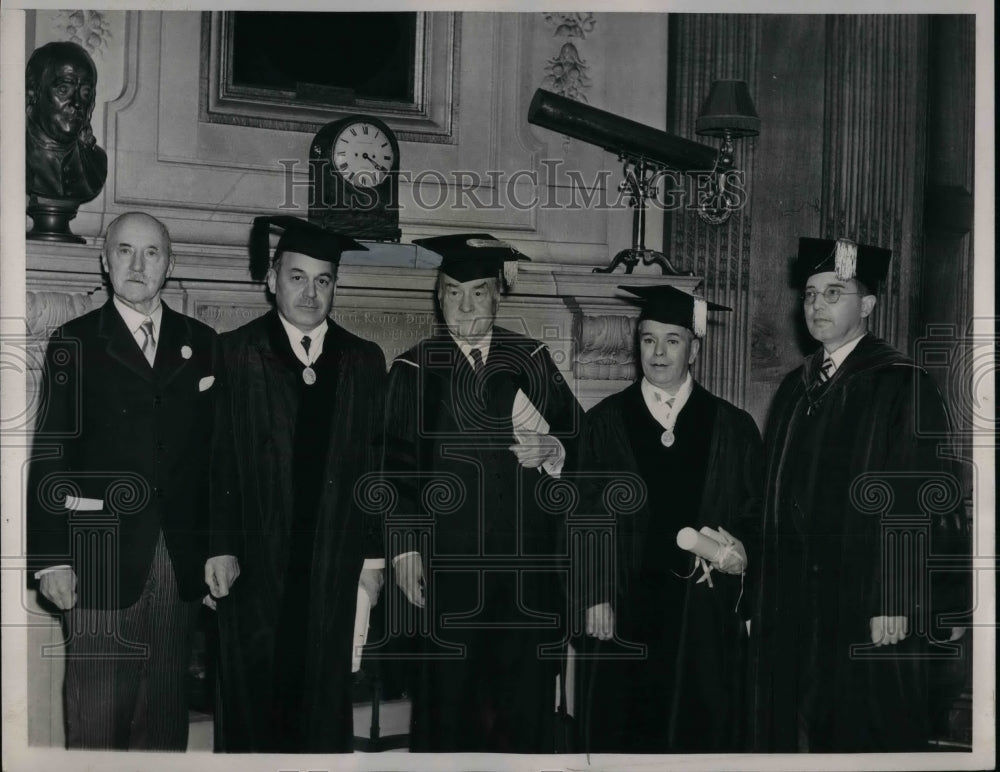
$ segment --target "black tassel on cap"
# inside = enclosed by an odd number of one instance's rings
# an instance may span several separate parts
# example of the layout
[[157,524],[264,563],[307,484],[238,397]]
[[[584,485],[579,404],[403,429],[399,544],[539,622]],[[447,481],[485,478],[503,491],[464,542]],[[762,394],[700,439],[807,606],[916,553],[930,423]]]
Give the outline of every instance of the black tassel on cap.
[[270,231],[271,217],[265,216],[254,217],[249,239],[250,271],[252,279],[259,281],[263,280],[270,265]]

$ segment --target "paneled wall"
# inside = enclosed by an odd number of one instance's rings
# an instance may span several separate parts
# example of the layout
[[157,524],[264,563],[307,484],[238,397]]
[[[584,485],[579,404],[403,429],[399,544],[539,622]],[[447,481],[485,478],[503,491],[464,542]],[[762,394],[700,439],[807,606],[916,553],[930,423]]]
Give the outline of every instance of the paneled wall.
[[[705,382],[714,384],[719,395],[741,406],[746,404],[750,338],[750,253],[754,215],[752,194],[756,187],[755,139],[739,141],[736,166],[746,174],[747,205],[733,213],[729,220],[720,226],[705,223],[690,209],[666,212],[668,231],[666,247],[669,255],[688,271],[705,278],[704,295],[710,300],[732,308],[732,314],[718,314],[722,318],[712,327],[701,357],[700,376]],[[695,138],[693,128],[712,81],[718,79],[747,80],[752,97],[756,97],[761,17],[753,15],[678,14],[671,17],[670,36],[672,55],[668,97],[668,128],[678,134]],[[771,131],[765,122],[764,132]]]
[[[927,318],[921,291],[923,265],[929,80],[943,77],[931,65],[928,46],[930,28],[941,23],[936,17],[872,15],[759,15],[701,14],[671,16],[672,67],[668,81],[668,124],[678,133],[691,136],[706,84],[716,77],[747,80],[763,125],[758,139],[737,141],[736,165],[747,170],[748,205],[721,228],[706,227],[692,212],[671,212],[666,217],[668,251],[694,272],[706,277],[705,295],[734,308],[733,323],[707,342],[704,372],[721,376],[716,382],[724,395],[747,409],[763,427],[771,398],[780,381],[815,345],[804,329],[796,288],[790,285],[788,269],[800,236],[845,237],[894,250],[889,277],[879,296],[871,330],[910,354]],[[949,138],[968,149],[972,130],[966,117],[964,137]],[[953,66],[943,78],[959,87],[963,81]],[[970,110],[971,95],[967,87],[957,101]],[[944,205],[955,200],[954,189],[943,192]],[[957,188],[971,190],[964,177]]]
[[922,248],[927,112],[928,54],[926,16],[831,16],[826,22],[826,57],[824,159],[821,237],[829,238],[848,237],[860,242],[893,249],[889,273],[869,329],[905,351],[909,349],[912,326],[920,310],[911,304],[912,288],[918,285]]

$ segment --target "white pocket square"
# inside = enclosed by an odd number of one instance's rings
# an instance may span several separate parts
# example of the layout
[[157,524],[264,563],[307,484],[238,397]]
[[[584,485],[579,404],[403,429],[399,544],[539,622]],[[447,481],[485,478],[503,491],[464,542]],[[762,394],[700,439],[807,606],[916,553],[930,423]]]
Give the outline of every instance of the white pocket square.
[[65,499],[65,508],[68,510],[84,512],[92,512],[104,510],[104,500],[72,495],[67,495]]
[[214,376],[211,375],[201,378],[198,385],[199,392],[203,392],[210,388],[214,384],[215,380]]

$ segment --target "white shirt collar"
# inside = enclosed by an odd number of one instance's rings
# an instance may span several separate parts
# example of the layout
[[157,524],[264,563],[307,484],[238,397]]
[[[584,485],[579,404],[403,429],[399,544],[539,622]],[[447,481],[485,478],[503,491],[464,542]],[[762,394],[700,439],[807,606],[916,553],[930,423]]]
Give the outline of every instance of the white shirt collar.
[[833,370],[836,371],[847,357],[856,347],[866,333],[862,333],[861,335],[839,347],[834,352],[825,351],[825,355],[833,361]]
[[[298,360],[306,366],[313,364],[319,357],[323,349],[323,344],[328,328],[328,323],[325,318],[318,326],[307,332],[301,331],[282,316],[279,310],[278,317],[287,335],[293,352]],[[307,334],[310,338],[310,350],[306,352],[301,342]]]
[[[651,414],[665,429],[672,429],[680,412],[688,401],[693,389],[693,379],[689,370],[685,379],[675,394],[671,395],[663,389],[656,386],[643,377],[641,383],[641,390],[645,403]],[[667,400],[673,400],[672,407],[667,407]]]
[[452,335],[452,338],[470,364],[474,367],[474,362],[471,356],[471,350],[476,349],[480,350],[484,365],[488,358],[491,346],[493,334],[492,328],[477,344],[473,345],[459,340]]
[[117,296],[113,296],[113,304],[134,338],[138,336],[142,324],[147,318],[152,320],[154,329],[153,334],[154,342],[159,340],[163,310],[162,303],[158,303],[153,312],[147,316],[122,302]]

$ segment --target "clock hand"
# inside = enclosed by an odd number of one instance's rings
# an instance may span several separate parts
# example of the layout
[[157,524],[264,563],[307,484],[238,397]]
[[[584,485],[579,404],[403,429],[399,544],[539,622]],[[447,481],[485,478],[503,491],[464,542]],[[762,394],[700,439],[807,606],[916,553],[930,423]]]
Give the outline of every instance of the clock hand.
[[376,170],[383,171],[387,171],[386,167],[383,166],[376,162],[374,158],[365,153],[362,154],[363,159],[368,160],[373,166]]

